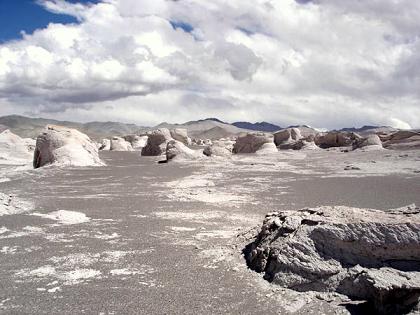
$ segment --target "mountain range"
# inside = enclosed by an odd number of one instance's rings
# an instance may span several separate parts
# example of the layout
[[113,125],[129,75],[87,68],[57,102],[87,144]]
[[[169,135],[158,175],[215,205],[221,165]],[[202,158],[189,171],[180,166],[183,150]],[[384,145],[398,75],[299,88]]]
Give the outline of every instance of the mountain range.
[[[5,129],[9,129],[14,133],[25,138],[36,138],[48,124],[59,125],[77,129],[95,140],[99,140],[115,136],[121,136],[131,134],[140,134],[153,129],[162,128],[167,128],[171,129],[178,128],[184,128],[188,130],[190,137],[200,139],[215,139],[231,137],[245,132],[256,131],[273,132],[282,129],[280,126],[266,122],[259,122],[255,123],[245,122],[235,122],[231,124],[220,120],[216,118],[210,118],[188,122],[181,124],[162,123],[156,126],[152,127],[139,126],[135,124],[129,124],[117,122],[94,122],[82,123],[40,118],[32,118],[16,115],[4,116],[0,118],[0,132]],[[381,132],[391,132],[397,130],[391,127],[381,126],[364,126],[360,128],[343,128],[338,131],[356,132],[363,134]],[[317,130],[305,125],[289,126],[288,128],[295,127],[299,128],[303,136],[313,134]]]

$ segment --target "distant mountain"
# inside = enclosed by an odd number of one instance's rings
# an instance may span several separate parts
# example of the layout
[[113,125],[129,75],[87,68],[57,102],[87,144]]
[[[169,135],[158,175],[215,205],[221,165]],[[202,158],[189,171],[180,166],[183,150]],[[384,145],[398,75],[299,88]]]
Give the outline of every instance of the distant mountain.
[[209,118],[207,119],[194,121],[190,121],[183,124],[176,124],[162,123],[150,129],[163,128],[173,129],[176,128],[184,128],[188,130],[188,133],[191,138],[202,139],[216,139],[230,137],[237,135],[241,133],[250,131],[250,130],[239,128],[233,125],[224,122],[218,119],[214,118]]
[[362,134],[377,133],[389,133],[397,131],[397,129],[389,126],[378,126],[366,125],[359,128],[352,127],[350,128],[343,128],[338,131],[353,132]]
[[273,132],[282,129],[281,127],[267,122],[259,122],[255,123],[245,122],[235,122],[231,124],[239,128],[251,130],[269,132]]
[[50,124],[63,126],[76,129],[86,134],[93,139],[100,140],[100,139],[117,135],[124,135],[132,133],[136,133],[140,130],[146,129],[142,127],[132,124],[127,124],[115,122],[97,122],[81,123],[65,121],[61,121],[50,119],[36,118],[32,118],[16,115],[11,115],[0,117],[0,124],[20,136],[26,138],[36,138],[41,133],[45,126]]

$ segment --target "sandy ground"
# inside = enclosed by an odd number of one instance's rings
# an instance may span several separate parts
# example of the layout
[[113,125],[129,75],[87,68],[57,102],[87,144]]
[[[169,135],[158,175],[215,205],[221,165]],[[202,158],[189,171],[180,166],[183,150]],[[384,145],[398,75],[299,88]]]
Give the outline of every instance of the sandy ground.
[[0,313],[5,314],[123,314],[191,314],[224,313],[247,314],[304,314],[310,313],[347,314],[354,308],[345,305],[343,297],[313,293],[298,293],[273,286],[262,279],[260,275],[248,270],[241,255],[242,248],[252,235],[252,228],[261,224],[265,213],[280,209],[296,209],[324,205],[339,205],[383,209],[397,208],[413,203],[420,204],[420,151],[414,151],[330,152],[320,150],[311,152],[281,152],[270,156],[240,155],[227,160],[211,159],[180,163],[157,164],[155,158],[141,158],[134,152],[102,152],[107,167],[88,168],[21,170],[0,167],[0,193],[11,195],[28,205],[27,212],[0,214]]

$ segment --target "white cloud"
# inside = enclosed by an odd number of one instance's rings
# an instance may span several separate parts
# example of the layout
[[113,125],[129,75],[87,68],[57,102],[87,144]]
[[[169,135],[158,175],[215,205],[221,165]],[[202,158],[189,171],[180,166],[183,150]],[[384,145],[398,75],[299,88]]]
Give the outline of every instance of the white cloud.
[[400,128],[420,127],[420,32],[420,2],[408,0],[372,0],[367,3],[351,0],[344,3],[330,0],[295,1],[241,0],[203,2],[196,0],[104,0],[100,3],[87,5],[55,0],[38,0],[50,12],[75,16],[81,23],[69,25],[52,24],[31,34],[24,34],[24,39],[0,44],[0,114],[9,114],[12,105],[14,112],[68,119],[89,120],[107,119],[152,124],[163,120],[180,121],[215,116],[227,120],[266,120],[284,125],[302,123],[329,128],[367,124],[390,124]]

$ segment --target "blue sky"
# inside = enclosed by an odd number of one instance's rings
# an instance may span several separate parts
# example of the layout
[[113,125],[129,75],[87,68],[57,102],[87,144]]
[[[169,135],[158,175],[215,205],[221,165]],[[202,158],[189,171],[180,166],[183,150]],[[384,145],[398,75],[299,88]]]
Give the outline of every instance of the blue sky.
[[[41,6],[37,4],[35,0],[0,0],[0,43],[15,39],[21,38],[21,31],[25,31],[27,33],[31,33],[37,29],[43,28],[50,23],[60,23],[64,24],[75,23],[78,21],[74,17],[66,15],[56,14],[47,11]],[[73,0],[68,2],[79,2],[84,3],[91,2],[91,3],[100,2],[97,0],[81,0],[77,1]]]
[[[152,0],[0,0],[0,115],[19,114],[64,120],[89,121],[93,120],[134,122],[140,125],[156,125],[163,121],[180,122],[212,117],[227,121],[267,121],[281,125],[305,124],[320,128],[337,129],[344,127],[371,125],[389,125],[400,128],[420,128],[420,1],[404,0],[337,1],[333,0],[230,0],[226,1]],[[36,30],[36,36],[21,37],[21,30],[31,35]]]

